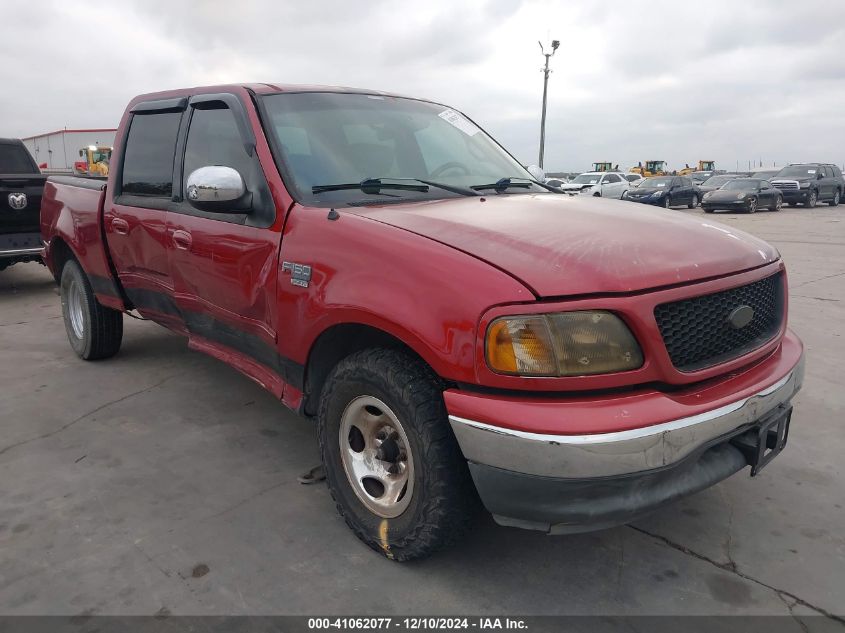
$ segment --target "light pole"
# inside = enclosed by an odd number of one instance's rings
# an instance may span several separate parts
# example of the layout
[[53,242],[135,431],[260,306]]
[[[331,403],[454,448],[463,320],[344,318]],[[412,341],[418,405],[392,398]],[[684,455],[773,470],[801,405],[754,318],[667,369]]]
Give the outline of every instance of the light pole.
[[538,41],[541,51],[545,58],[545,65],[543,70],[544,74],[544,80],[542,108],[539,153],[539,158],[538,163],[541,168],[543,167],[545,135],[546,109],[547,105],[547,88],[550,71],[549,66],[550,57],[554,55],[560,44],[559,40],[553,40],[551,44],[551,52],[546,54],[543,43]]

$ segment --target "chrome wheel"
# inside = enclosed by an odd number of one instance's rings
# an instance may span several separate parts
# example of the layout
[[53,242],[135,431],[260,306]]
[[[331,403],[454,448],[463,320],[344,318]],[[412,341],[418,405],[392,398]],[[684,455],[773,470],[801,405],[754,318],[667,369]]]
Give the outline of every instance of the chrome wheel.
[[82,339],[84,335],[83,295],[77,283],[73,280],[68,287],[67,296],[67,308],[69,320],[74,334],[78,339]]
[[748,207],[748,213],[755,213],[757,208],[757,199],[753,198],[749,200]]
[[782,209],[783,201],[782,199],[779,195],[776,199],[775,207],[775,211],[779,211]]
[[807,205],[809,208],[813,208],[816,206],[817,200],[817,194],[815,191],[811,191],[813,192],[810,192],[808,200]]
[[358,499],[373,513],[384,518],[395,518],[407,509],[413,494],[414,476],[414,464],[407,435],[397,417],[385,403],[373,396],[359,396],[349,403],[342,414],[339,432],[340,451],[345,474]]

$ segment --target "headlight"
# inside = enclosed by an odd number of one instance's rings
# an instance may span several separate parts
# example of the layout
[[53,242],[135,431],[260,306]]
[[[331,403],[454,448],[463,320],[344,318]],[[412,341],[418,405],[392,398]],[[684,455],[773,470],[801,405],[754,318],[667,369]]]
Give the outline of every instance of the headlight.
[[530,315],[498,318],[489,325],[486,336],[486,356],[489,367],[495,372],[514,375],[556,377],[598,374],[638,369],[643,363],[643,355],[635,338],[620,318],[607,311],[575,311],[540,315]]
[[664,193],[664,191],[662,190],[657,190],[651,194],[651,197],[661,197]]
[[736,199],[741,200],[745,197],[746,194],[744,193],[739,193],[738,195],[737,193]]
[[807,188],[810,186],[810,182],[806,181],[808,182],[800,182],[799,185],[800,188]]
[[712,191],[709,191],[704,193],[703,198],[707,198],[711,196],[712,195]]

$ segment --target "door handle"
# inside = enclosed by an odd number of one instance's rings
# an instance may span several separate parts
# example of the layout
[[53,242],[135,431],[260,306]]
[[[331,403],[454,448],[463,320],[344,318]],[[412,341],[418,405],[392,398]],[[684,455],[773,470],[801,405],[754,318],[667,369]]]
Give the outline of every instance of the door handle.
[[115,232],[122,235],[127,235],[129,231],[129,225],[127,221],[121,218],[116,217],[112,219],[111,224],[112,227]]
[[182,230],[174,230],[172,237],[173,242],[176,248],[183,250],[189,250],[191,246],[192,242],[191,234],[186,231]]

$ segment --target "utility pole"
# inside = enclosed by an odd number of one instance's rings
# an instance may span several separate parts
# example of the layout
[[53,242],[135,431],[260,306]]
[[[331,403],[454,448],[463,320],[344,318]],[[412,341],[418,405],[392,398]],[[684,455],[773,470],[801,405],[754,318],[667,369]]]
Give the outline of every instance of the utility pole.
[[541,51],[545,58],[545,65],[543,70],[544,74],[544,81],[542,107],[540,138],[538,166],[542,168],[544,160],[545,128],[547,104],[547,88],[550,71],[549,66],[550,57],[553,56],[560,44],[559,40],[553,40],[551,44],[551,52],[546,54],[543,43],[538,41]]

